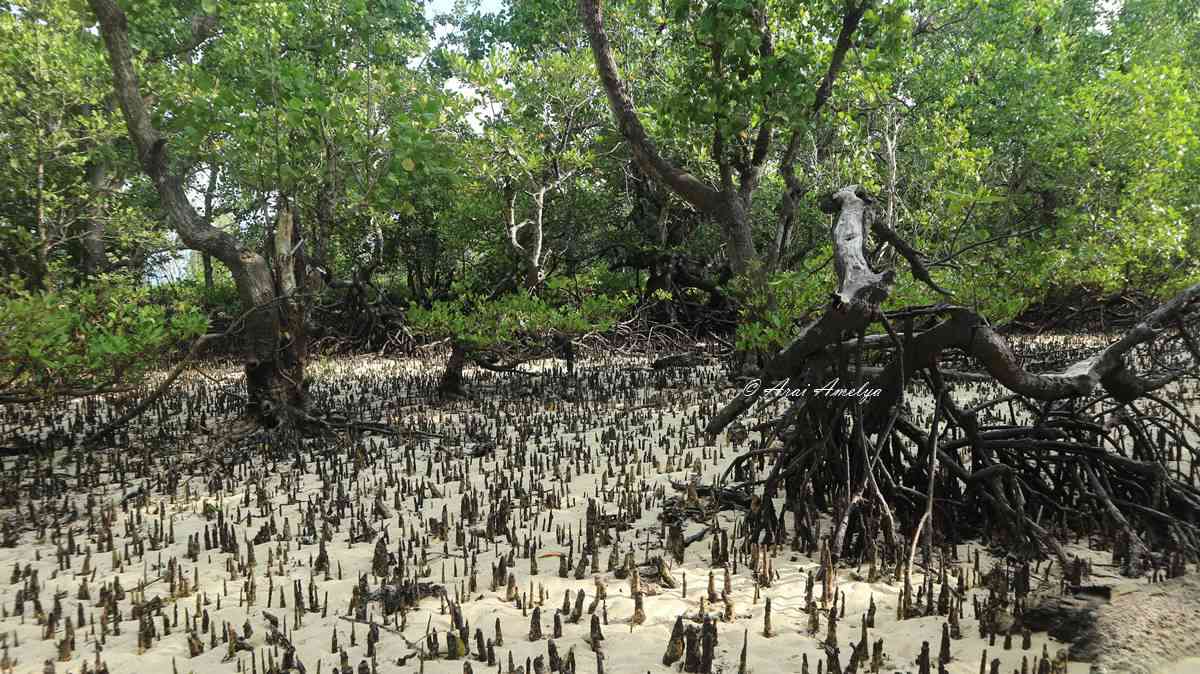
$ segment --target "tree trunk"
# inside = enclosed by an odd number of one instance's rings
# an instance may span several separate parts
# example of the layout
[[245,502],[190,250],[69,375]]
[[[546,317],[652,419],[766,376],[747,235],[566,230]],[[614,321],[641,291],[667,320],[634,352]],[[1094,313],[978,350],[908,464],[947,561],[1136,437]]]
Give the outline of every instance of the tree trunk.
[[202,253],[203,281],[205,290],[211,292],[213,288],[213,271],[212,256],[208,253]]
[[[635,161],[628,164],[633,200],[629,221],[630,227],[641,234],[640,250],[627,257],[627,264],[639,270],[647,269],[647,281],[641,290],[642,302],[653,302],[655,293],[659,291],[674,293],[676,288],[673,276],[675,257],[670,249],[677,243],[682,242],[682,229],[671,227],[671,210],[665,194],[658,187],[658,183],[643,174]],[[658,317],[668,323],[676,320],[675,301],[662,303],[663,313]]]
[[778,209],[776,232],[769,246],[766,264],[766,273],[772,273],[780,270],[785,256],[794,236],[795,214],[797,202],[803,194],[803,188],[796,175],[795,168],[800,142],[800,130],[794,130],[791,136],[780,161],[780,173],[784,183],[784,189],[780,199],[780,205]]
[[108,190],[112,188],[113,183],[107,166],[104,161],[97,159],[89,164],[87,172],[91,201],[88,215],[84,223],[84,229],[82,237],[82,268],[84,276],[91,277],[104,271],[106,267],[106,250],[104,238],[104,206]]
[[[307,413],[308,404],[304,376],[307,353],[307,341],[305,303],[298,295],[297,278],[305,278],[303,257],[297,244],[301,239],[299,220],[295,218],[287,197],[281,196],[278,203],[273,244],[274,248],[274,293],[277,299],[279,320],[276,326],[258,325],[259,330],[274,329],[278,346],[273,359],[247,364],[247,383],[249,399],[249,411],[269,425],[282,420],[294,421],[296,413]],[[257,337],[265,341],[273,337],[265,331]]]
[[439,382],[438,389],[439,396],[444,399],[465,397],[466,393],[463,387],[463,371],[466,361],[467,347],[457,340],[452,340],[452,349],[442,376]]
[[288,376],[289,364],[284,358],[287,350],[281,342],[283,318],[281,309],[277,304],[273,278],[266,260],[250,252],[255,257],[249,263],[230,268],[243,306],[248,313],[245,323],[244,340],[247,349],[244,357],[248,398],[247,413],[259,419],[264,425],[273,426],[292,408],[304,407],[302,382]]
[[[587,32],[598,71],[619,129],[629,143],[634,158],[642,172],[664,185],[702,212],[712,216],[719,222],[728,247],[727,251],[734,274],[739,275],[748,270],[752,261],[757,257],[745,205],[753,188],[746,190],[745,199],[728,185],[718,189],[704,182],[692,174],[675,166],[660,154],[653,140],[649,138],[618,74],[610,43],[604,29],[599,0],[579,0],[579,9]],[[714,151],[724,161],[723,150],[714,147]]]
[[532,292],[539,286],[544,278],[543,263],[543,240],[544,234],[543,223],[545,196],[545,188],[534,192],[534,215],[533,220],[529,227],[529,233],[524,244],[525,254],[525,289]]
[[516,189],[510,180],[504,184],[504,213],[510,247],[520,260],[519,276],[524,289],[531,292],[538,288],[544,279],[544,266],[543,245],[544,235],[543,224],[545,197],[551,186],[541,185],[531,194],[533,201],[533,217],[518,222],[516,212]]
[[717,213],[725,236],[730,267],[735,276],[744,276],[753,270],[754,264],[759,258],[753,237],[749,215],[749,204],[747,199],[736,193],[723,193],[722,197],[723,201]]
[[337,177],[338,156],[332,140],[326,139],[324,146],[325,169],[316,197],[316,210],[315,225],[312,229],[313,244],[311,249],[313,265],[328,271],[329,267],[327,250],[328,246],[328,238],[334,227],[339,195]]
[[45,213],[44,182],[44,170],[45,162],[41,155],[41,137],[39,128],[38,149],[38,156],[36,164],[36,192],[35,221],[38,240],[36,251],[36,261],[34,267],[34,272],[30,277],[30,286],[35,289],[44,289],[46,285],[46,277],[48,273],[48,257],[52,244],[51,237],[47,229]]
[[127,31],[126,17],[114,0],[88,0],[98,19],[114,79],[114,91],[143,170],[151,180],[169,219],[184,245],[218,259],[231,271],[243,309],[245,364],[248,399],[247,412],[266,425],[275,425],[286,410],[304,408],[303,380],[295,378],[296,364],[289,359],[305,346],[300,332],[283,338],[282,325],[296,325],[287,316],[291,309],[280,306],[280,299],[286,306],[288,299],[277,295],[276,280],[266,259],[231,235],[214,227],[199,215],[188,199],[181,176],[171,172],[165,140],[153,125],[146,101],[140,91]]
[[[210,165],[208,180],[204,197],[204,210],[203,217],[205,222],[212,226],[214,219],[214,201],[219,175],[219,167],[215,165]],[[212,255],[207,252],[201,252],[204,287],[206,291],[211,292],[213,288],[213,278]]]

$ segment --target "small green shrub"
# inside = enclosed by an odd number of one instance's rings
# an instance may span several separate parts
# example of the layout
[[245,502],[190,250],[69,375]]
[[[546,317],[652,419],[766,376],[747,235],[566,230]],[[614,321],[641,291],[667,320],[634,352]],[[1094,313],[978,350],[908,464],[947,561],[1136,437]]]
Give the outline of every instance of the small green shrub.
[[598,294],[583,296],[579,301],[556,304],[545,298],[518,292],[491,301],[469,296],[460,301],[434,303],[430,309],[414,308],[408,314],[409,324],[416,333],[433,338],[452,338],[471,349],[484,349],[512,343],[524,338],[544,336],[571,336],[610,329],[632,303],[632,297],[626,293],[614,296]]
[[831,276],[824,267],[814,271],[796,270],[776,272],[763,279],[757,274],[747,274],[734,281],[734,292],[739,301],[740,320],[736,334],[737,349],[753,352],[775,351],[789,343],[796,331],[795,323],[818,308],[827,300],[832,289]]
[[240,298],[231,278],[218,278],[211,288],[206,288],[201,281],[191,278],[185,278],[153,287],[150,292],[149,298],[151,302],[166,306],[181,304],[198,307],[211,316],[223,315],[227,317],[235,317],[242,313]]
[[0,387],[0,396],[48,399],[63,394],[138,382],[158,361],[159,356],[182,341],[204,333],[208,319],[193,306],[182,301],[168,306],[150,301],[150,290],[121,277],[105,276],[86,287],[34,292],[26,290],[16,277],[0,282]]

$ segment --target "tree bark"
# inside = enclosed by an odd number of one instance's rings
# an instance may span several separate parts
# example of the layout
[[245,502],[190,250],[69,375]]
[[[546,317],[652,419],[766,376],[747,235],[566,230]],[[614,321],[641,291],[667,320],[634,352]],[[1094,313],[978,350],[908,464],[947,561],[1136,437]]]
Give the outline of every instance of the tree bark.
[[305,303],[299,295],[297,280],[306,278],[302,247],[302,237],[299,223],[286,196],[281,196],[277,208],[274,236],[274,272],[279,318],[279,345],[275,358],[257,365],[248,372],[248,391],[250,395],[251,411],[265,412],[283,402],[286,414],[296,410],[304,411],[307,407],[304,378],[307,349]]
[[[88,0],[99,21],[114,80],[114,91],[142,169],[151,180],[171,223],[184,245],[210,255],[226,265],[232,275],[244,308],[245,364],[249,397],[248,411],[268,425],[275,425],[281,410],[304,397],[301,381],[288,379],[280,361],[281,314],[273,276],[267,260],[233,236],[214,227],[199,216],[187,197],[182,177],[170,170],[166,139],[154,127],[134,69],[125,15],[114,0]],[[292,339],[290,348],[300,348],[299,339]]]
[[544,216],[545,196],[550,187],[540,185],[531,195],[533,202],[532,218],[517,221],[516,210],[516,187],[509,181],[504,186],[504,209],[509,245],[520,260],[520,271],[521,283],[526,290],[532,292],[539,286],[544,278],[543,264]]
[[88,165],[87,176],[91,199],[82,237],[82,271],[85,276],[92,277],[106,270],[106,247],[104,239],[105,224],[104,219],[104,209],[108,191],[115,185],[107,164],[101,159],[93,159]]
[[439,396],[444,399],[460,397],[465,397],[465,392],[463,388],[463,369],[466,363],[467,347],[457,340],[452,340],[451,354],[448,359],[446,367],[439,382],[438,389]]

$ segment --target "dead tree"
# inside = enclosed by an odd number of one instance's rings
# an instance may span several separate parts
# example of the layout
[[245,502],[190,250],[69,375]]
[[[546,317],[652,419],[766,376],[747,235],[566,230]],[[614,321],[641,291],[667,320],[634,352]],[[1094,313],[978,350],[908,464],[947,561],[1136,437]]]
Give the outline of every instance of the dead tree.
[[[885,312],[879,309],[890,290],[895,272],[872,270],[862,252],[868,229],[906,258],[914,276],[941,293],[918,253],[884,224],[863,222],[869,199],[859,189],[847,186],[833,195],[822,206],[839,214],[832,229],[838,286],[823,312],[762,367],[756,387],[740,392],[710,419],[706,431],[715,436],[770,391],[809,390],[793,396],[783,417],[771,423],[764,445],[736,458],[727,475],[743,462],[775,458],[760,494],[766,503],[782,489],[797,512],[814,506],[833,512],[832,555],[836,558],[868,548],[866,539],[882,533],[897,564],[901,554],[900,538],[924,535],[927,552],[936,534],[944,541],[982,534],[1020,554],[1052,553],[1065,565],[1069,560],[1053,529],[1085,529],[1105,534],[1126,573],[1140,573],[1156,551],[1194,556],[1200,551],[1200,497],[1195,470],[1197,425],[1184,408],[1160,394],[1167,384],[1196,376],[1200,357],[1200,285],[1190,287],[1155,309],[1121,338],[1059,372],[1030,372],[1004,338],[973,310],[950,303]],[[781,519],[765,516],[769,507],[750,514],[746,545],[782,535]],[[952,381],[994,382],[996,396],[968,406],[952,395]],[[813,393],[835,378],[848,390],[866,390],[874,395],[841,397]],[[931,416],[905,401],[905,391],[922,387],[935,408]],[[953,352],[964,358],[971,371],[946,369],[943,360]],[[865,336],[871,325],[881,325],[884,334]]]

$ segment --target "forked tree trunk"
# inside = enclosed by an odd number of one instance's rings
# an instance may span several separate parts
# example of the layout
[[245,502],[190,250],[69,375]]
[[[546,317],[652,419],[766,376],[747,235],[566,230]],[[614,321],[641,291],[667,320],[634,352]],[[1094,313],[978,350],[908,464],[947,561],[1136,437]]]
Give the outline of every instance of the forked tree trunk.
[[[753,197],[760,183],[761,171],[770,153],[774,132],[771,116],[767,114],[757,128],[750,152],[740,152],[728,146],[719,128],[714,133],[711,153],[719,167],[720,179],[717,184],[711,184],[676,166],[661,154],[643,126],[625,86],[619,76],[611,45],[604,28],[601,0],[578,0],[578,7],[589,41],[598,73],[619,130],[630,146],[632,155],[642,171],[671,190],[698,210],[714,218],[721,226],[731,269],[735,277],[747,274],[766,261],[760,259],[752,233],[749,212]],[[867,0],[860,3],[848,3],[843,11],[842,22],[826,72],[816,87],[813,106],[802,113],[812,116],[819,112],[828,99],[860,23],[871,2]],[[765,61],[774,57],[774,38],[770,29],[766,9],[757,12],[758,56]],[[723,70],[721,49],[713,48],[713,67],[717,77]]]
[[533,192],[533,216],[531,220],[523,229],[519,251],[522,257],[523,264],[524,288],[532,293],[539,287],[544,278],[544,257],[543,252],[544,230],[544,215],[546,188],[542,187]]
[[531,217],[518,222],[516,210],[516,189],[510,180],[503,186],[505,225],[507,229],[509,245],[520,261],[520,283],[528,292],[534,292],[545,279],[548,253],[544,247],[544,226],[545,204],[547,195],[576,173],[573,169],[552,179],[544,176],[529,194],[531,198]]
[[[114,91],[143,170],[151,180],[173,227],[185,246],[220,260],[231,272],[244,312],[242,316],[249,413],[268,426],[290,416],[289,411],[304,408],[303,352],[306,347],[298,297],[294,296],[295,280],[293,252],[295,229],[285,201],[280,216],[288,222],[276,230],[285,245],[276,240],[276,251],[287,261],[277,267],[286,273],[277,279],[266,258],[227,233],[214,227],[197,213],[186,195],[183,178],[171,171],[165,139],[153,125],[149,110],[141,93],[128,38],[126,17],[114,0],[88,0],[100,25],[114,79]],[[292,290],[280,292],[282,283]]]

